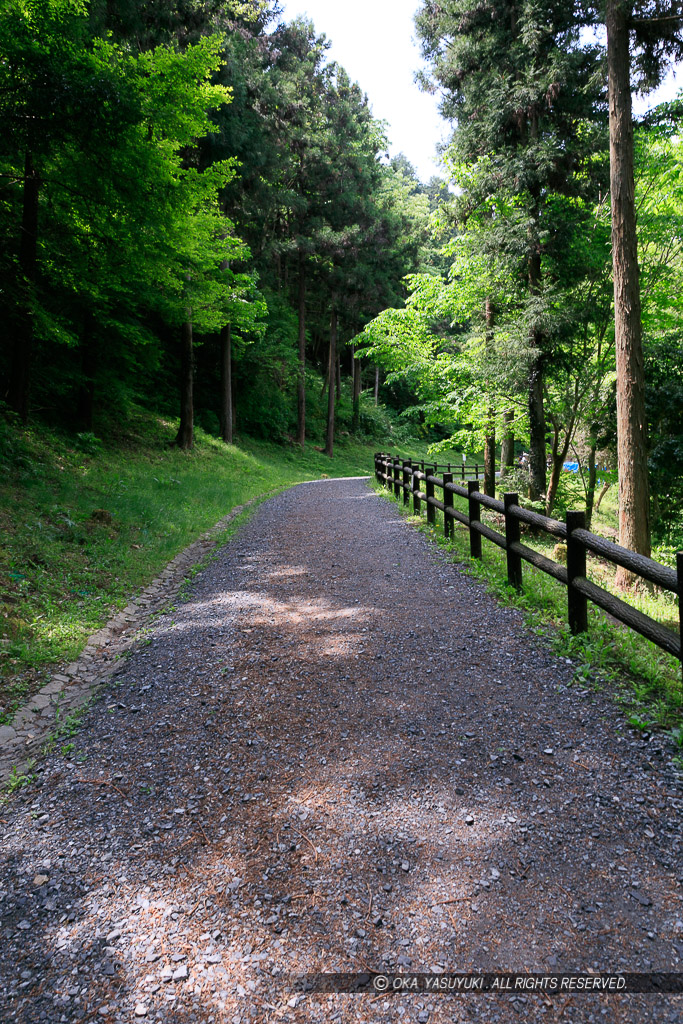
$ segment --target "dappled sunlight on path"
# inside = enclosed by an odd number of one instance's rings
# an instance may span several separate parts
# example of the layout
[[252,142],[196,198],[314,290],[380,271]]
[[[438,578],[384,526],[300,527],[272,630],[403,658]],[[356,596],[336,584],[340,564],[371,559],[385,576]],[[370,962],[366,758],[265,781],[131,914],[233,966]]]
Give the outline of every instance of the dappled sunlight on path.
[[543,971],[676,969],[681,954],[680,835],[673,814],[681,798],[657,748],[626,733],[608,699],[570,687],[573,668],[532,641],[515,610],[497,608],[481,588],[401,522],[362,482],[328,481],[295,489],[268,502],[194,581],[189,601],[158,619],[71,741],[46,760],[37,789],[21,794],[5,811],[0,910],[6,950],[0,974],[8,1021],[129,1021],[137,1016],[166,1022],[451,1021],[674,1021],[679,1008],[674,997],[602,996],[444,996],[302,995],[292,989],[291,976],[314,971],[491,970]]

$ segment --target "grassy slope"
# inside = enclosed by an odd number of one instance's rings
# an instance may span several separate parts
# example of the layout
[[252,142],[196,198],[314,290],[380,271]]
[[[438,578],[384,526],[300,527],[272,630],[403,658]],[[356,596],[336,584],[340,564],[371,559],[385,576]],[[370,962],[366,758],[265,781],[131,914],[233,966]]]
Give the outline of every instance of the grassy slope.
[[158,573],[175,555],[234,507],[259,494],[304,480],[330,476],[367,475],[373,472],[372,455],[375,445],[348,441],[337,446],[333,461],[311,446],[302,453],[298,448],[252,441],[229,447],[198,430],[196,448],[186,453],[173,448],[174,424],[142,416],[108,448],[101,448],[86,437],[77,448],[73,439],[51,433],[44,428],[19,431],[3,427],[0,436],[0,679],[0,723],[43,682],[50,666],[75,658],[90,635]]

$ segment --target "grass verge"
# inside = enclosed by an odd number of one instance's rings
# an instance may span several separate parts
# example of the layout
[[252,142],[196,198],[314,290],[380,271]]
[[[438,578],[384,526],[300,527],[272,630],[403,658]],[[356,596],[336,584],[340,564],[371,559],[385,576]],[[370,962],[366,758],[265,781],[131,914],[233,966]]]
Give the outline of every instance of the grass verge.
[[455,522],[454,538],[447,540],[443,533],[443,515],[437,511],[437,521],[434,528],[427,524],[424,504],[419,516],[379,485],[375,485],[377,492],[397,506],[408,522],[449,552],[454,561],[462,561],[464,571],[486,582],[489,592],[502,602],[520,608],[525,614],[526,624],[544,638],[561,656],[570,657],[574,666],[574,680],[577,685],[596,686],[607,683],[622,706],[630,725],[643,730],[666,729],[683,754],[683,691],[680,662],[638,634],[609,618],[596,606],[588,605],[588,633],[572,637],[567,622],[567,591],[560,583],[525,562],[523,566],[524,579],[522,592],[518,592],[508,584],[505,552],[484,540],[482,561],[470,559],[469,531]]

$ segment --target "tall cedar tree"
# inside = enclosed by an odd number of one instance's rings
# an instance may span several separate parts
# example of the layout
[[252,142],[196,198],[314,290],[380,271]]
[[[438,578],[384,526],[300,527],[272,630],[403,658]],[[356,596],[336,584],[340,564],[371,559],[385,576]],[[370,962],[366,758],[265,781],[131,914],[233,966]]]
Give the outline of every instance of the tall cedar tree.
[[[683,4],[652,1],[641,3],[608,0],[595,11],[604,20],[607,32],[610,138],[610,172],[617,384],[617,452],[619,487],[619,539],[621,545],[642,554],[650,555],[650,511],[645,399],[645,386],[635,201],[633,129],[630,90],[635,86],[644,91],[659,85],[670,60],[683,57]],[[633,576],[621,567],[617,574],[617,586],[625,588],[632,584]]]
[[[260,248],[263,274],[275,275],[274,285],[279,293],[289,288],[291,262],[296,282],[296,304],[298,328],[297,411],[297,442],[304,447],[306,434],[307,286],[319,249],[318,238],[324,219],[318,196],[328,168],[323,154],[325,129],[324,100],[329,74],[325,64],[328,44],[324,36],[317,36],[312,22],[296,18],[291,24],[279,24],[263,44],[260,52],[267,55],[269,73],[259,81],[253,93],[271,163],[267,179],[269,183],[267,201],[256,219],[262,224]],[[251,157],[245,157],[245,167],[252,162]]]
[[571,5],[555,0],[542,6],[505,0],[428,0],[415,19],[425,56],[431,63],[431,80],[444,91],[443,116],[455,122],[453,148],[456,159],[469,165],[487,161],[488,173],[480,177],[485,195],[503,190],[513,197],[516,218],[500,225],[499,246],[510,255],[527,290],[529,319],[528,398],[531,462],[531,495],[536,498],[546,495],[546,431],[543,384],[545,368],[552,356],[543,323],[544,258],[553,242],[545,207],[551,193],[574,195],[582,187],[579,173],[583,154],[582,120],[598,116],[600,93],[595,80],[596,49],[578,47],[580,23]]

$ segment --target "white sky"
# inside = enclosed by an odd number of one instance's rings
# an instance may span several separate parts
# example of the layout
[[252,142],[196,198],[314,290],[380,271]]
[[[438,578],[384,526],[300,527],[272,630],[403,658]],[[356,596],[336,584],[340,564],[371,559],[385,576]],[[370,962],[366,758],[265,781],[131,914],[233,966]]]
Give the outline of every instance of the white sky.
[[[391,153],[403,152],[415,167],[421,179],[426,182],[432,175],[441,173],[436,154],[437,144],[448,137],[451,128],[438,114],[438,97],[423,93],[414,82],[414,75],[421,63],[413,20],[414,15],[421,5],[420,0],[281,0],[284,20],[289,21],[303,13],[312,20],[318,33],[325,34],[332,44],[329,53],[330,59],[337,60],[367,94],[375,117],[386,121]],[[634,113],[639,115],[657,103],[672,99],[683,84],[683,69],[679,68],[677,79],[671,71],[661,89],[644,98],[634,96]]]
[[437,98],[421,91],[414,81],[414,73],[420,66],[419,48],[412,42],[415,35],[413,15],[421,5],[419,0],[282,0],[283,18],[286,22],[304,13],[312,20],[318,33],[325,34],[332,45],[328,52],[331,59],[338,61],[367,94],[375,118],[387,121],[391,153],[404,152],[424,182],[440,171],[435,161],[437,144],[450,130],[437,111]]
[[680,64],[671,68],[660,87],[645,96],[633,95],[633,111],[635,115],[640,116],[650,109],[660,103],[672,100],[680,90],[683,85],[683,68]]

